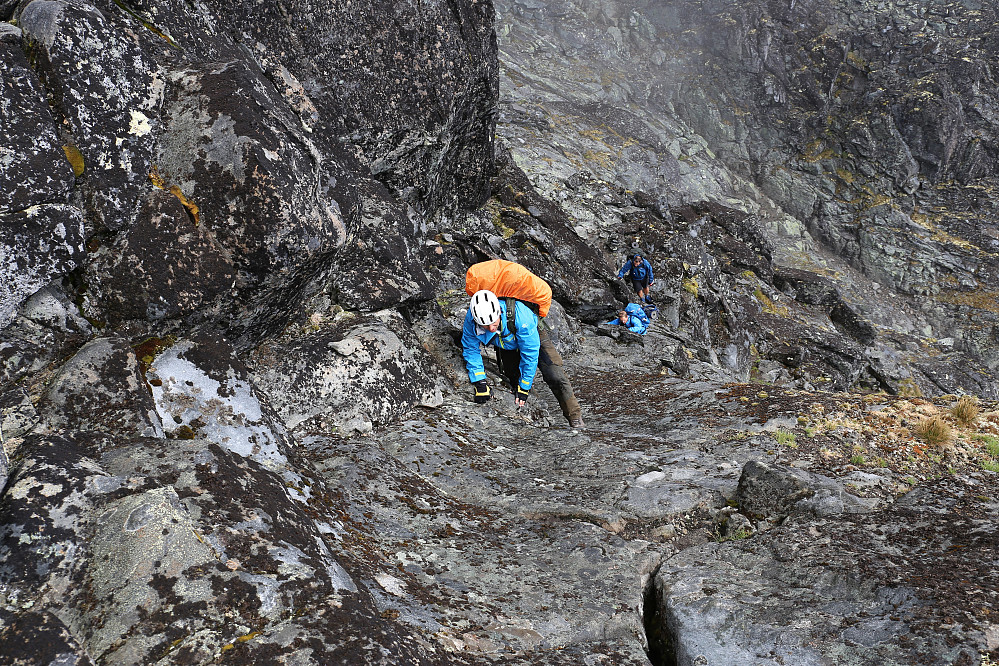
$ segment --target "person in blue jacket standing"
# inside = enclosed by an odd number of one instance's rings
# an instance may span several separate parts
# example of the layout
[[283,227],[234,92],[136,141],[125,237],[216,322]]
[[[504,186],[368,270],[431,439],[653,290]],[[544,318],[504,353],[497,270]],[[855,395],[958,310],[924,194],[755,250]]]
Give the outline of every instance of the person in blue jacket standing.
[[643,258],[641,254],[636,253],[627,260],[618,273],[618,278],[625,278],[630,281],[634,291],[640,300],[650,304],[654,303],[650,294],[650,287],[654,282],[654,274],[650,263]]
[[515,307],[514,330],[510,331],[507,321],[507,303],[488,290],[480,290],[472,296],[462,327],[462,353],[474,391],[474,401],[481,404],[489,400],[491,395],[479,345],[491,345],[496,348],[502,371],[513,388],[515,404],[519,406],[525,405],[533,386],[535,375],[540,366],[542,376],[551,389],[571,427],[584,428],[580,407],[564,369],[562,358],[546,332],[539,331],[539,318],[530,307],[523,302],[511,299]]

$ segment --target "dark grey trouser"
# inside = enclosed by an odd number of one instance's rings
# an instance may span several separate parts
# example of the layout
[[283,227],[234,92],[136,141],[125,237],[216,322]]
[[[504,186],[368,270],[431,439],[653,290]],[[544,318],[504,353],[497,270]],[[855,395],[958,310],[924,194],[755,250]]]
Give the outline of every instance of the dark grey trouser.
[[[563,359],[551,339],[546,329],[539,330],[541,343],[538,364],[545,382],[552,391],[559,404],[566,419],[570,421],[577,418],[581,418],[581,408],[575,396],[569,379],[564,369]],[[520,355],[520,350],[497,349],[503,372],[512,387],[518,386],[520,381],[520,373],[519,369]]]

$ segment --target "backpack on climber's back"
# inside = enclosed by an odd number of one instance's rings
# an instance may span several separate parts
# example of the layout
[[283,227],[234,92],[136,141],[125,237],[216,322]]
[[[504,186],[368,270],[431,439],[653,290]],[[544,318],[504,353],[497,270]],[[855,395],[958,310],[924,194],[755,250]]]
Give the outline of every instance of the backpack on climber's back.
[[637,303],[628,303],[624,309],[631,316],[635,317],[641,321],[647,330],[651,322],[647,314],[641,305]]
[[519,264],[501,259],[496,259],[475,264],[468,268],[466,275],[466,293],[470,296],[482,289],[490,290],[499,298],[513,298],[531,305],[540,318],[547,316],[552,302],[552,289],[545,281]]

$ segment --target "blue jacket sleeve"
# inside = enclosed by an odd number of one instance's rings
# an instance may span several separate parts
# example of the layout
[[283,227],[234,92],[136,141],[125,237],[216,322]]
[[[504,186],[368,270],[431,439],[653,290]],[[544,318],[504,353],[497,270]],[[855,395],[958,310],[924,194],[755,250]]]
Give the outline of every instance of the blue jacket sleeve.
[[462,329],[462,342],[463,356],[465,360],[470,382],[475,383],[475,382],[485,380],[486,376],[480,350],[480,341],[475,334],[475,326],[470,312],[466,314]]
[[618,278],[623,278],[625,274],[628,270],[630,262],[630,260],[626,260],[626,261],[622,267],[619,271],[618,276]]
[[627,327],[629,331],[639,334],[644,334],[646,330],[646,327],[642,321],[635,317],[630,317]]
[[654,276],[653,271],[651,265],[648,261],[649,260],[645,260],[645,265],[648,271],[649,283],[651,284],[654,280]]
[[520,387],[527,391],[531,390],[537,369],[540,350],[540,335],[538,331],[538,318],[528,307],[517,301],[515,306],[516,312],[517,331],[515,333],[520,353]]

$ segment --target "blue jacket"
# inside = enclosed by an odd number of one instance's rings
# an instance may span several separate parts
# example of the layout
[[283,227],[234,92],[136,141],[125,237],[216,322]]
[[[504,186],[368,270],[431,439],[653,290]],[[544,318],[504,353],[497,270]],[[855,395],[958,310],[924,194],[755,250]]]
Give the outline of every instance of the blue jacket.
[[630,315],[626,324],[622,324],[617,317],[605,323],[615,325],[623,325],[630,331],[639,334],[644,334],[647,330],[646,324],[636,317]]
[[462,345],[469,378],[472,383],[485,380],[486,376],[479,345],[490,345],[503,349],[520,349],[520,387],[527,391],[531,390],[537,369],[540,347],[540,335],[538,331],[538,317],[530,308],[521,302],[515,301],[515,308],[517,332],[511,333],[507,328],[505,299],[499,299],[501,328],[494,333],[476,324],[473,320],[470,312],[466,313],[462,331]]
[[654,281],[654,275],[651,265],[647,260],[643,258],[642,262],[639,266],[635,267],[630,257],[619,271],[618,277],[623,278],[627,272],[630,280],[641,281],[647,277],[650,284]]

